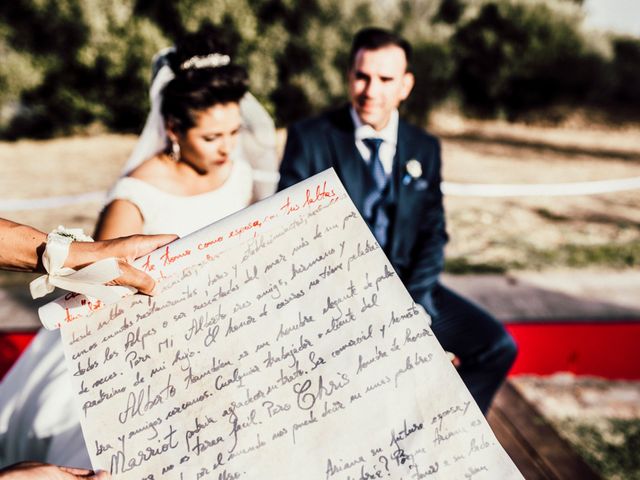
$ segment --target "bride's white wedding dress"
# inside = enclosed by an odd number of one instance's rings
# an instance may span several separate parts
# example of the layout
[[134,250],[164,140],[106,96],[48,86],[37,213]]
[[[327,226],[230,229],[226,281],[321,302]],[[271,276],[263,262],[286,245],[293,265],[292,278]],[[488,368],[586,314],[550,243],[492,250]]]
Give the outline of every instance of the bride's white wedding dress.
[[[41,330],[0,384],[0,467],[24,460],[34,460],[69,466],[91,468],[90,458],[84,443],[79,421],[80,407],[75,404],[78,396],[72,389],[70,374],[66,367],[59,331]],[[184,236],[248,206],[252,197],[253,184],[251,167],[243,161],[236,160],[227,181],[216,190],[193,196],[178,196],[167,193],[142,181],[128,177],[121,178],[110,192],[108,201],[115,199],[126,199],[137,205],[144,218],[144,233],[174,233]]]
[[[247,92],[240,102],[240,110],[244,126],[239,139],[240,148],[229,177],[221,187],[213,191],[193,196],[174,196],[141,181],[124,176],[145,160],[162,151],[166,145],[166,132],[160,110],[162,91],[174,75],[166,59],[169,48],[158,53],[154,58],[154,74],[150,91],[151,109],[144,129],[122,172],[123,176],[111,190],[107,202],[119,198],[126,199],[137,205],[144,218],[143,233],[175,233],[182,236],[197,230],[245,207],[253,200],[265,198],[274,192],[278,181],[275,126],[269,114],[253,95]],[[91,468],[90,461],[79,424],[79,408],[75,405],[77,394],[73,392],[62,349],[59,332],[42,329],[37,335],[0,384],[0,467],[24,460],[34,460],[69,466]]]
[[144,220],[143,229],[143,234],[168,233],[173,233],[182,237],[240,210],[251,203],[253,184],[251,167],[244,161],[236,160],[233,165],[229,176],[223,185],[212,191],[190,196],[184,196],[174,195],[163,191],[141,180],[129,177],[124,177],[119,180],[109,194],[107,203],[117,199],[128,200],[139,208]]

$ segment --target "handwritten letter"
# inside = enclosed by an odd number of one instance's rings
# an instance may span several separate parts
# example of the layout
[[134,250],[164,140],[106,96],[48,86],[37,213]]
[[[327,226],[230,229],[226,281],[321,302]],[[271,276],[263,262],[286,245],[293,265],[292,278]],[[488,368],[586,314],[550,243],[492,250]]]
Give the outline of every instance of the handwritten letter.
[[148,259],[159,268],[180,261],[183,268],[163,281],[156,297],[133,296],[61,327],[67,358],[73,376],[84,433],[94,467],[108,470],[118,479],[345,479],[469,479],[522,478],[499,444],[429,328],[425,314],[417,308],[333,172],[329,170],[195,234]]

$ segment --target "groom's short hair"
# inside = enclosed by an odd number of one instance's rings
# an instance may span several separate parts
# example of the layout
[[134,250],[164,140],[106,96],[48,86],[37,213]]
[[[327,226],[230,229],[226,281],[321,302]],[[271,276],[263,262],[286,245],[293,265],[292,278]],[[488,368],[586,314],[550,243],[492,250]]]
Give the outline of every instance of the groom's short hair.
[[412,52],[412,48],[409,42],[399,35],[388,30],[377,27],[368,27],[358,31],[354,37],[351,47],[349,58],[349,68],[352,68],[358,51],[362,49],[369,50],[375,50],[389,46],[396,46],[402,48],[405,54],[407,62],[407,71],[411,61]]

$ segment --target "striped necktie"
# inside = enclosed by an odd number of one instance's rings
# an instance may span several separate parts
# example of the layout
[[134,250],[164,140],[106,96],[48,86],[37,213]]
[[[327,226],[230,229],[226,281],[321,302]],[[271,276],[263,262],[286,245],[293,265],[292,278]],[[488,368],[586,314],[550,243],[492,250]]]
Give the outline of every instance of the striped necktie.
[[385,198],[388,192],[388,187],[389,179],[383,167],[380,159],[379,150],[383,140],[379,138],[365,138],[363,142],[371,152],[369,164],[369,171],[372,182],[371,187],[365,197],[363,207],[365,219],[369,224],[379,244],[384,249],[386,244],[389,224],[390,222],[384,203]]

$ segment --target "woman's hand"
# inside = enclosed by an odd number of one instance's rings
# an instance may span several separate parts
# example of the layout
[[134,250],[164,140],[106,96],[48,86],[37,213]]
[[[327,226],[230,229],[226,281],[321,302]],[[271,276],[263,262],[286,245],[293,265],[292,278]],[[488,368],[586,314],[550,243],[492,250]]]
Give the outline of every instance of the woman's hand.
[[[122,275],[115,280],[114,284],[132,286],[142,293],[151,294],[156,282],[148,275],[129,264],[136,259],[178,238],[176,235],[164,235],[132,235],[127,237],[93,242],[72,242],[69,247],[69,252],[64,266],[78,269],[105,258],[114,257],[118,259]],[[23,271],[44,271],[39,257],[44,249],[47,239],[47,235],[31,227],[0,218],[0,269]]]
[[134,235],[127,237],[110,240],[91,242],[73,242],[70,247],[69,254],[65,266],[77,269],[104,258],[113,257],[117,258],[122,275],[113,281],[113,284],[130,286],[145,294],[152,294],[156,282],[148,275],[142,271],[137,269],[130,264],[134,260],[151,252],[179,238],[175,235],[163,234],[161,235]]

